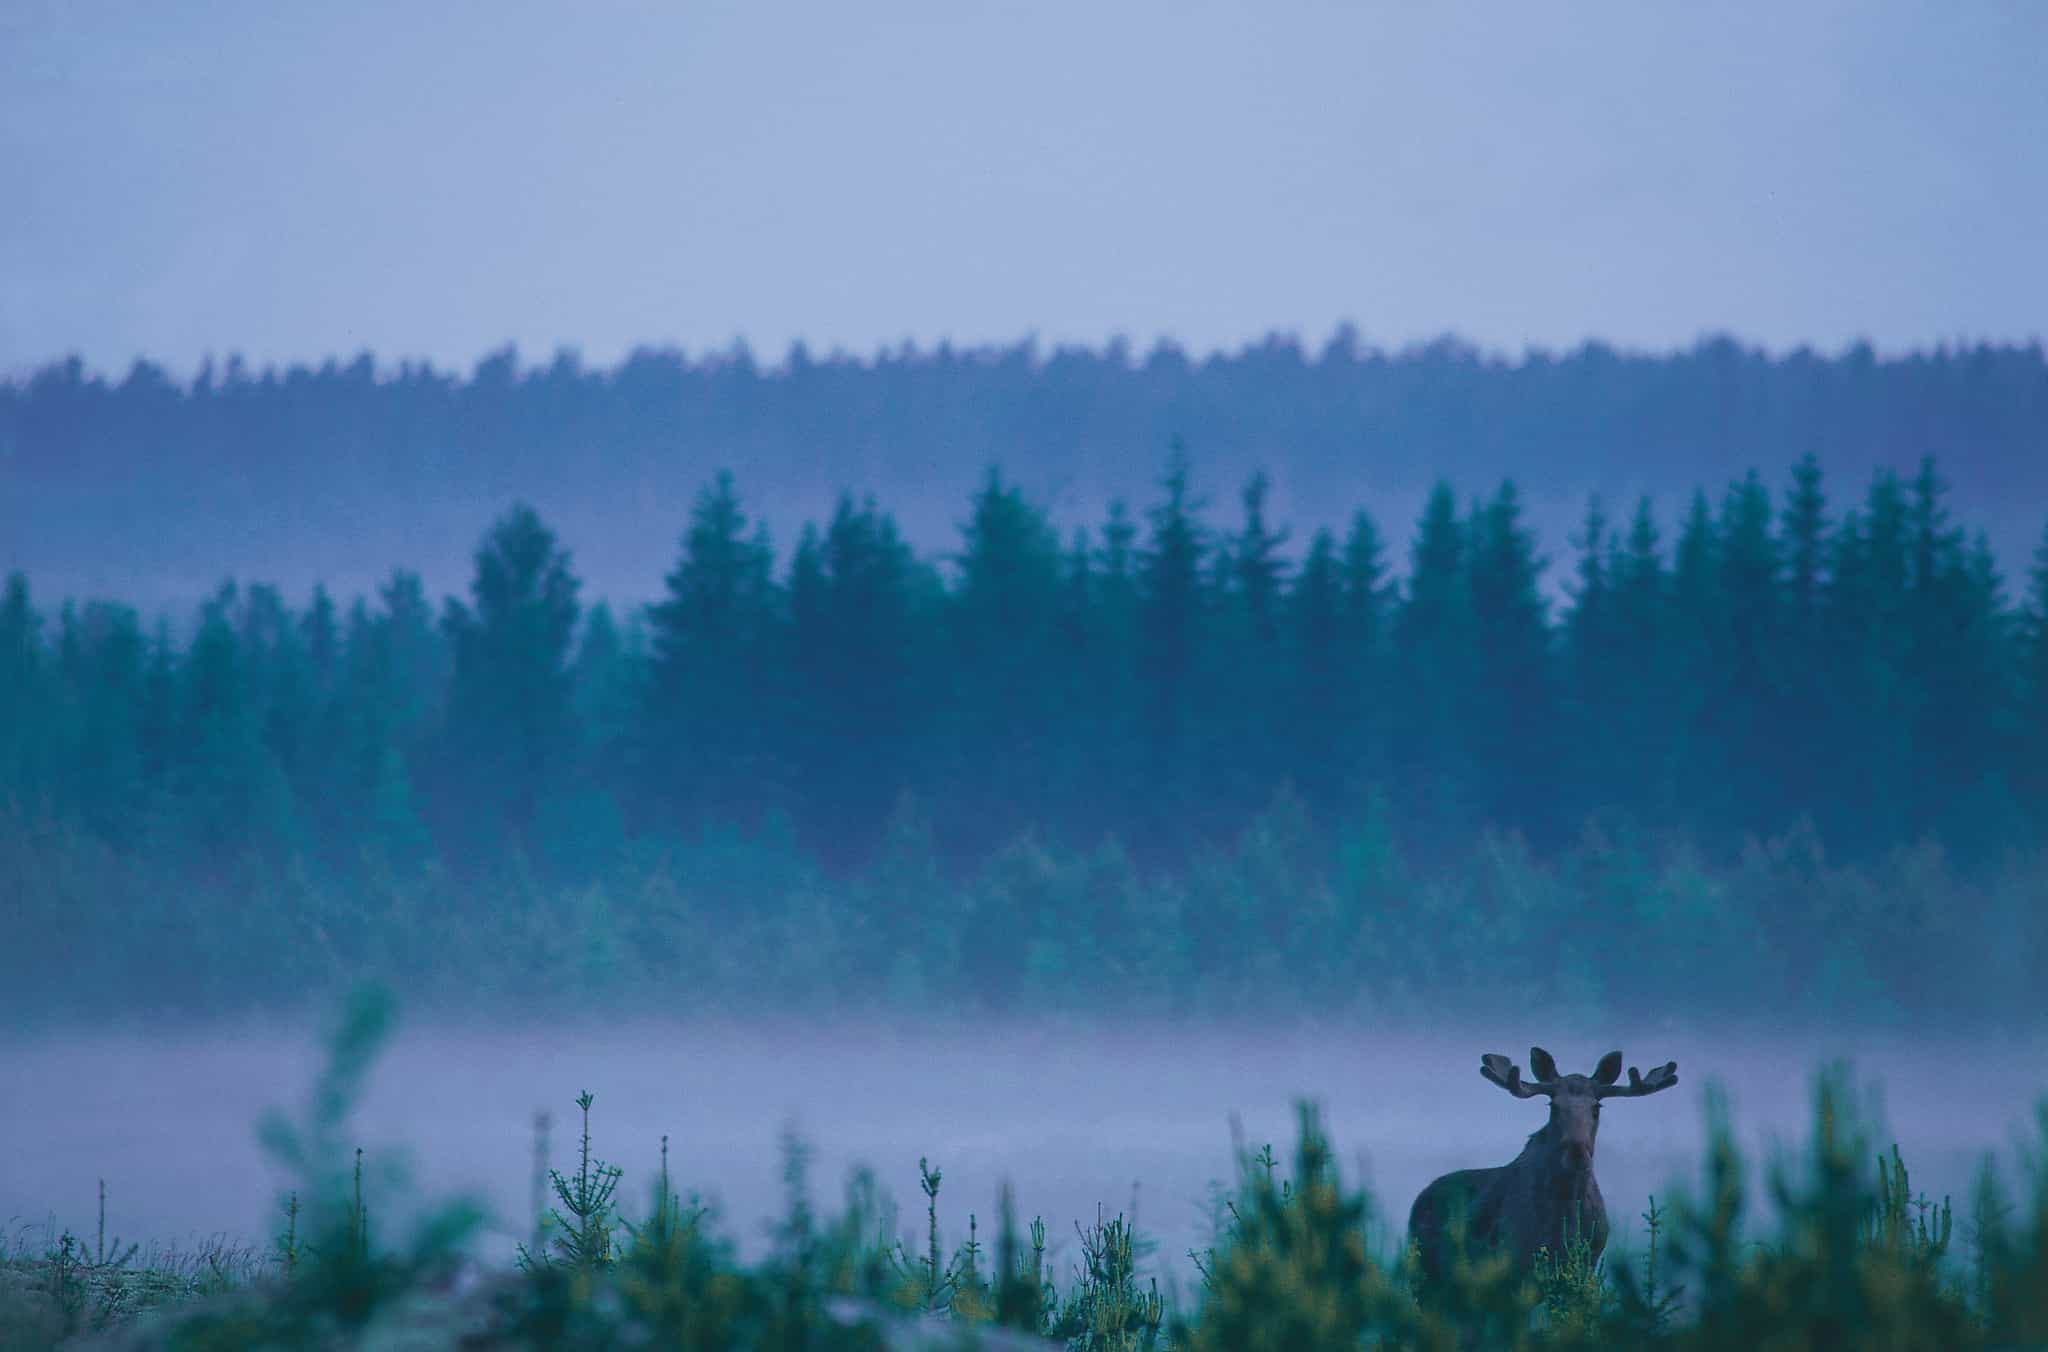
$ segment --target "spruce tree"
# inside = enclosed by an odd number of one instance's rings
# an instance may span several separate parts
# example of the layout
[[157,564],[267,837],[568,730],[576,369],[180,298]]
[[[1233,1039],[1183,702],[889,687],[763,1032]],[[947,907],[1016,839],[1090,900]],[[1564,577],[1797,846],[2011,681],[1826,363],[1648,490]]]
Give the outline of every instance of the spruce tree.
[[1467,532],[1450,485],[1439,481],[1428,498],[1413,545],[1407,587],[1393,626],[1397,718],[1389,740],[1393,779],[1404,786],[1405,809],[1412,821],[1442,842],[1452,830],[1470,827],[1475,813],[1477,735],[1467,717],[1478,694],[1475,618],[1467,560]]
[[39,731],[47,726],[47,708],[43,699],[41,618],[32,607],[28,579],[18,571],[9,574],[0,601],[0,709],[9,713],[0,723],[0,790],[16,805],[32,801],[37,791],[41,757],[37,743]]
[[1667,693],[1662,714],[1672,731],[1673,770],[1682,795],[1676,809],[1717,835],[1726,829],[1734,812],[1727,795],[1728,749],[1719,737],[1728,648],[1719,533],[1704,491],[1695,491],[1674,548],[1670,582],[1671,619]]
[[1094,767],[1093,787],[1073,804],[1088,817],[1084,840],[1105,835],[1107,821],[1128,836],[1152,788],[1146,776],[1150,729],[1145,720],[1140,668],[1140,566],[1139,528],[1123,499],[1111,500],[1090,563],[1093,644],[1080,674],[1090,725],[1099,731],[1095,742],[1084,751],[1084,763]]
[[1616,798],[1617,778],[1629,757],[1642,753],[1619,740],[1623,641],[1616,590],[1617,549],[1600,496],[1591,495],[1582,524],[1572,541],[1578,552],[1574,581],[1566,586],[1571,605],[1563,620],[1561,672],[1571,740],[1567,760],[1575,810],[1585,815],[1605,808]]
[[1354,729],[1355,747],[1346,759],[1344,789],[1349,809],[1361,811],[1388,773],[1388,740],[1396,691],[1388,657],[1393,614],[1399,603],[1398,588],[1389,581],[1383,541],[1374,517],[1362,509],[1353,512],[1343,540],[1341,562],[1344,646],[1352,661],[1350,707],[1345,724]]
[[1566,828],[1554,785],[1563,748],[1546,600],[1539,585],[1545,563],[1536,555],[1533,534],[1523,523],[1517,487],[1507,480],[1471,521],[1468,567],[1475,642],[1474,687],[1465,715],[1474,731],[1479,776],[1477,803],[1487,824],[1520,828],[1541,844],[1556,843]]
[[627,653],[625,636],[608,603],[600,602],[586,613],[572,668],[572,703],[583,742],[579,756],[594,768],[608,761],[631,731],[638,701],[638,678]]
[[82,639],[79,668],[71,682],[74,713],[66,738],[73,783],[71,800],[83,824],[101,838],[118,846],[132,846],[147,809],[147,786],[142,758],[139,720],[144,706],[146,647],[137,615],[125,606],[93,602],[86,607],[78,628]]
[[946,835],[960,848],[982,855],[1025,825],[1044,825],[1054,806],[1051,779],[1059,727],[1058,672],[1052,662],[1063,602],[1062,561],[1057,538],[1044,512],[992,469],[973,501],[958,561],[960,581],[949,605],[955,649],[938,657],[956,666],[950,722]]
[[751,823],[772,801],[773,749],[767,743],[786,689],[775,681],[779,595],[774,584],[772,551],[765,534],[751,530],[730,473],[721,471],[696,499],[676,567],[665,578],[665,596],[648,614],[649,667],[630,767],[638,787],[638,826],[668,831],[693,830],[707,818],[725,816]]
[[1684,666],[1689,657],[1697,661],[1697,649],[1682,641],[1674,573],[1665,563],[1662,538],[1650,497],[1639,497],[1625,535],[1612,539],[1609,553],[1616,668],[1611,685],[1612,715],[1620,757],[1603,804],[1621,819],[1637,825],[1670,828],[1695,819],[1689,807],[1694,787],[1684,765],[1693,673]]
[[1223,584],[1216,608],[1219,657],[1204,695],[1205,795],[1223,820],[1244,820],[1260,809],[1289,774],[1289,739],[1279,723],[1286,694],[1286,668],[1280,641],[1288,565],[1282,553],[1290,532],[1269,525],[1266,508],[1271,483],[1262,471],[1248,479],[1241,492],[1242,524],[1218,552]]
[[1288,597],[1292,643],[1292,689],[1281,707],[1287,718],[1286,745],[1294,777],[1311,808],[1327,820],[1339,807],[1345,779],[1357,754],[1356,664],[1346,642],[1345,594],[1335,538],[1325,528],[1316,532]]
[[1739,832],[1769,835],[1785,828],[1791,815],[1773,764],[1781,745],[1774,732],[1775,714],[1782,687],[1782,622],[1779,589],[1781,569],[1770,494],[1754,469],[1726,492],[1720,513],[1716,564],[1721,611],[1720,650],[1714,663],[1716,680],[1707,732],[1723,748],[1721,789],[1727,826]]
[[1838,732],[1834,738],[1839,757],[1822,834],[1845,850],[1866,850],[1909,837],[1912,805],[1910,741],[1917,713],[1908,681],[1910,627],[1906,611],[1912,548],[1906,499],[1894,473],[1878,470],[1861,508],[1849,514],[1837,534],[1828,593],[1828,633]]
[[1137,592],[1139,644],[1137,659],[1143,715],[1144,761],[1150,796],[1143,815],[1147,840],[1156,845],[1172,840],[1184,843],[1201,806],[1197,797],[1198,664],[1207,621],[1203,570],[1209,554],[1197,515],[1202,504],[1191,494],[1186,454],[1177,441],[1162,486],[1166,497],[1148,512],[1150,534],[1138,562]]
[[1956,846],[1964,832],[1981,841],[1992,817],[2003,815],[2005,786],[1999,754],[2011,708],[2003,582],[1987,544],[1969,549],[1962,530],[1951,523],[1945,500],[1947,488],[1931,457],[1924,459],[1910,489],[1911,560],[1904,603],[1903,667],[1912,713],[1906,811],[1913,830],[1934,832]]
[[439,803],[449,832],[480,862],[481,852],[502,841],[531,845],[541,805],[574,761],[577,744],[570,656],[580,610],[569,556],[532,508],[517,505],[489,529],[476,554],[470,605],[450,600],[443,623],[454,652],[446,730],[453,789]]
[[217,878],[239,867],[246,857],[289,847],[293,834],[293,805],[289,785],[262,736],[258,691],[252,688],[249,655],[236,631],[241,591],[233,582],[224,584],[202,609],[202,620],[180,673],[170,793],[180,834],[192,865]]
[[2030,811],[2037,831],[2048,832],[2048,527],[2044,527],[2029,568],[2027,593],[2018,628],[2018,707],[2015,724],[2018,735],[2014,738],[2013,762],[2025,807]]
[[1780,516],[1779,539],[1784,571],[1780,628],[1775,641],[1777,688],[1763,731],[1776,750],[1764,758],[1779,783],[1785,811],[1818,821],[1825,808],[1839,727],[1830,710],[1832,698],[1826,630],[1831,538],[1823,472],[1811,452],[1796,464]]
[[790,586],[791,624],[785,668],[799,713],[799,736],[788,749],[806,805],[805,823],[819,853],[838,862],[865,856],[898,793],[911,786],[923,761],[928,705],[921,682],[928,650],[924,638],[938,584],[928,568],[913,557],[893,523],[870,499],[857,508],[843,495],[823,535],[809,532],[799,548]]

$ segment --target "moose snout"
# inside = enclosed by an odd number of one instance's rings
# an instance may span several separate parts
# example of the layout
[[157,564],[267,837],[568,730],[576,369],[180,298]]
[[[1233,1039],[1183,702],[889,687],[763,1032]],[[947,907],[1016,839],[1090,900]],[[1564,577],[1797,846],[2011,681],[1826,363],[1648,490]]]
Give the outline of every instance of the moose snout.
[[1589,1145],[1579,1142],[1565,1142],[1561,1148],[1562,1162],[1566,1168],[1575,1172],[1583,1171],[1590,1168],[1592,1157],[1592,1151]]

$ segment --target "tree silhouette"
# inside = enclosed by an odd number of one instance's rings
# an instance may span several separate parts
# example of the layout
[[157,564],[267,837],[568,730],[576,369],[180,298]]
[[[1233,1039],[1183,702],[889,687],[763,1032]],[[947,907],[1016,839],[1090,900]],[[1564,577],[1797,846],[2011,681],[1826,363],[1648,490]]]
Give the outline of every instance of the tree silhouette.
[[449,769],[457,779],[461,818],[442,823],[449,836],[478,851],[504,840],[530,844],[540,806],[556,778],[568,768],[577,746],[569,658],[580,610],[569,557],[533,510],[520,504],[494,524],[477,550],[470,605],[450,600],[443,621],[453,655],[446,738]]

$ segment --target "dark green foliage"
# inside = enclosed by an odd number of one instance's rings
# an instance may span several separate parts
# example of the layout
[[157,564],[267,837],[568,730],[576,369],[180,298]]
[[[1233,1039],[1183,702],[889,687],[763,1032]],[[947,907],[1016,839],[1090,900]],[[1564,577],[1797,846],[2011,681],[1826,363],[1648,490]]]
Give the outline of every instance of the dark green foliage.
[[1538,587],[1544,563],[1536,556],[1533,536],[1522,522],[1519,493],[1511,480],[1469,521],[1466,530],[1474,664],[1466,704],[1457,712],[1477,750],[1471,781],[1479,822],[1501,830],[1520,829],[1547,847],[1568,827],[1557,811],[1555,794],[1531,792],[1563,761],[1566,748],[1559,736],[1560,714],[1546,603]]
[[767,1256],[743,1266],[706,1208],[683,1200],[670,1173],[667,1137],[642,1221],[630,1222],[611,1209],[619,1172],[589,1157],[588,1092],[577,1178],[555,1175],[560,1241],[515,1272],[486,1273],[467,1295],[444,1280],[477,1231],[467,1205],[432,1207],[412,1244],[394,1250],[375,1227],[362,1151],[344,1147],[348,1116],[392,1023],[388,997],[358,991],[337,1026],[302,1122],[267,1121],[262,1135],[296,1182],[274,1264],[218,1247],[181,1255],[107,1240],[105,1185],[91,1245],[66,1232],[0,1252],[0,1348],[44,1349],[73,1334],[118,1328],[130,1347],[485,1346],[515,1348],[863,1349],[945,1346],[1064,1347],[1080,1352],[1198,1349],[1667,1349],[1676,1352],[1852,1347],[1987,1351],[2048,1341],[2048,1102],[2039,1109],[2038,1140],[2021,1156],[2030,1182],[2014,1200],[1986,1164],[1966,1262],[1952,1248],[1949,1207],[1914,1195],[1899,1146],[1875,1155],[1840,1070],[1820,1076],[1806,1162],[1773,1167],[1774,1229],[1746,1224],[1745,1174],[1719,1097],[1709,1095],[1710,1143],[1701,1191],[1669,1209],[1650,1200],[1646,1251],[1599,1263],[1576,1241],[1521,1271],[1504,1255],[1461,1250],[1438,1282],[1420,1286],[1414,1252],[1376,1253],[1373,1200],[1344,1184],[1314,1108],[1303,1103],[1290,1178],[1270,1148],[1239,1156],[1240,1179],[1215,1248],[1195,1257],[1202,1285],[1185,1307],[1171,1310],[1145,1267],[1150,1247],[1122,1215],[1076,1226],[1080,1250],[1064,1295],[1054,1286],[1041,1219],[1020,1236],[1007,1186],[992,1260],[970,1215],[966,1239],[946,1252],[940,1228],[941,1171],[919,1160],[926,1212],[920,1255],[911,1257],[870,1174],[855,1172],[838,1216],[816,1215],[806,1194],[806,1150],[785,1143],[786,1206]]
[[1089,644],[1087,555],[1083,546],[1064,564],[1056,537],[1043,512],[992,469],[964,527],[957,581],[947,606],[955,676],[942,717],[953,756],[974,747],[981,753],[974,761],[954,760],[935,776],[946,786],[941,830],[965,852],[980,856],[1002,843],[1001,822],[1023,820],[1050,825],[1060,810],[1062,788],[1078,787],[1061,762],[1061,722],[1071,714],[1074,695],[1061,663],[1084,659]]
[[1186,452],[1176,443],[1174,457],[1162,485],[1165,499],[1148,513],[1150,529],[1137,571],[1137,715],[1144,751],[1143,765],[1149,810],[1139,824],[1137,835],[1146,846],[1186,846],[1192,824],[1200,811],[1197,776],[1198,666],[1204,656],[1211,582],[1204,579],[1210,551],[1198,514],[1205,503],[1193,495]]
[[[912,555],[884,510],[846,496],[782,571],[723,474],[698,496],[662,603],[639,613],[581,607],[570,560],[532,510],[513,509],[481,540],[470,595],[438,624],[417,577],[396,572],[374,599],[291,608],[273,587],[224,585],[185,631],[103,601],[41,609],[18,574],[0,599],[0,898],[17,927],[0,959],[22,1015],[108,999],[196,1010],[298,998],[374,973],[448,1000],[585,998],[866,1000],[1242,1008],[1273,994],[1388,1009],[1424,990],[1621,1006],[1654,993],[1603,951],[1714,954],[1676,979],[1701,1001],[1749,989],[1796,990],[1816,1008],[1927,1012],[1951,1003],[1929,972],[1984,972],[1958,999],[1988,1007],[2022,998],[2043,951],[2040,838],[2048,791],[2048,545],[2012,603],[1986,544],[1953,521],[1937,469],[1875,474],[1860,504],[1833,520],[1811,456],[1776,504],[1757,474],[1692,502],[1668,558],[1647,499],[1621,524],[1592,503],[1557,617],[1514,484],[1464,511],[1448,483],[1430,494],[1397,586],[1369,516],[1289,557],[1263,477],[1245,483],[1234,528],[1212,529],[1186,453],[1176,450],[1155,502],[1060,544],[1042,507],[991,470],[945,571]],[[1524,960],[1505,984],[1444,936],[1453,921]]]
[[781,637],[781,602],[772,579],[773,556],[764,528],[751,532],[731,475],[723,472],[697,496],[676,568],[666,576],[663,600],[648,610],[649,649],[643,667],[640,717],[620,729],[622,765],[634,787],[636,826],[660,828],[696,823],[722,807],[729,820],[751,824],[758,818],[778,777],[773,747],[765,744],[785,691],[769,682]]
[[1399,670],[1396,678],[1397,732],[1392,741],[1392,780],[1402,786],[1403,815],[1441,838],[1474,819],[1474,778],[1481,751],[1466,715],[1476,705],[1477,652],[1470,566],[1471,540],[1458,517],[1455,492],[1444,482],[1431,491],[1412,550],[1405,599],[1397,614],[1393,637]]
[[445,735],[447,770],[457,788],[442,804],[442,832],[467,848],[466,857],[509,843],[532,844],[542,806],[574,764],[576,750],[571,649],[580,610],[569,559],[532,509],[520,505],[494,525],[478,551],[470,605],[450,600],[442,624],[451,644],[453,659]]
[[2020,695],[2016,719],[2016,740],[2020,753],[2016,783],[2025,802],[2032,805],[2032,818],[2037,830],[2048,831],[2048,525],[2044,527],[2029,573],[2026,602],[2018,627],[2019,681]]
[[[558,1263],[584,1270],[610,1267],[615,1260],[614,1233],[617,1222],[612,1199],[623,1170],[592,1158],[588,1116],[595,1096],[585,1090],[575,1101],[582,1115],[577,1171],[572,1178],[550,1169],[547,1174],[558,1204],[539,1220],[540,1244],[532,1250],[521,1247],[521,1266],[530,1268]],[[666,1176],[666,1143],[664,1139],[664,1177],[657,1198],[656,1227],[669,1225],[664,1216],[670,1204]]]

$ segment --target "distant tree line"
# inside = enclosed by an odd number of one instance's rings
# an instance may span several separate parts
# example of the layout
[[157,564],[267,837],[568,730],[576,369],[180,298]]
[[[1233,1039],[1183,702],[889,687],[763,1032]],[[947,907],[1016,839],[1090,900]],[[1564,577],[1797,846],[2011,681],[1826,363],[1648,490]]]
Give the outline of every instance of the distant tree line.
[[687,500],[677,498],[721,464],[738,467],[755,515],[768,514],[786,556],[801,520],[827,517],[842,485],[877,493],[922,552],[946,549],[957,509],[990,463],[1058,506],[1061,531],[1086,523],[1113,497],[1145,501],[1158,466],[1149,453],[1180,431],[1195,437],[1205,480],[1234,486],[1263,466],[1301,532],[1344,527],[1341,511],[1362,504],[1390,519],[1412,515],[1437,476],[1479,487],[1522,473],[1541,494],[1526,506],[1546,539],[1561,540],[1572,508],[1558,500],[1598,485],[1627,497],[1649,492],[1674,519],[1689,488],[1817,454],[1837,482],[1862,486],[1876,467],[1941,456],[1959,508],[1988,530],[2008,569],[2022,569],[2048,488],[2048,363],[2040,346],[1972,345],[1884,356],[1866,347],[1775,355],[1719,337],[1670,353],[1629,352],[1598,343],[1504,360],[1451,340],[1390,353],[1344,332],[1316,348],[1282,336],[1204,357],[1173,346],[898,348],[864,360],[794,348],[776,365],[741,348],[692,356],[645,348],[606,368],[566,354],[535,364],[501,350],[465,373],[370,358],[259,370],[231,357],[182,380],[146,361],[108,377],[70,359],[0,384],[0,569],[28,567],[44,593],[192,604],[215,576],[282,578],[300,595],[318,578],[369,591],[381,565],[419,567],[436,589],[457,589],[482,503],[532,502],[576,549],[581,575],[607,596],[646,598]]
[[[878,504],[849,500],[800,535],[784,569],[726,474],[699,493],[659,603],[622,617],[582,601],[571,559],[535,512],[515,506],[483,536],[468,597],[439,607],[402,571],[374,597],[290,607],[273,586],[224,584],[186,642],[115,601],[38,612],[26,578],[11,576],[0,599],[0,869],[56,944],[69,906],[99,911],[94,869],[239,901],[206,923],[245,927],[284,898],[320,894],[371,929],[443,923],[535,889],[645,916],[662,869],[688,855],[703,906],[737,917],[761,889],[781,889],[754,941],[772,951],[777,925],[873,974],[913,951],[907,988],[939,984],[1003,949],[981,981],[1017,986],[1032,937],[1063,907],[1065,940],[1117,954],[1172,916],[1183,978],[1297,944],[1310,965],[1355,949],[1369,925],[1421,925],[1419,900],[1301,927],[1319,889],[1397,854],[1413,887],[1470,873],[1475,845],[1577,878],[1625,842],[1646,889],[1673,857],[1700,875],[1757,868],[1758,848],[1789,869],[1938,869],[1943,888],[1985,887],[1970,911],[1932,903],[1908,922],[1866,884],[1753,882],[1741,905],[1782,930],[1773,960],[1819,969],[1831,930],[1820,899],[1847,887],[1909,963],[1930,930],[1981,935],[1991,901],[2048,880],[2048,533],[2020,597],[2010,597],[1987,544],[1951,520],[1933,461],[1908,480],[1880,471],[1851,506],[1834,504],[1810,455],[1776,494],[1753,472],[1666,527],[1648,507],[1588,506],[1561,613],[1553,617],[1514,483],[1467,501],[1440,484],[1415,527],[1397,586],[1380,526],[1365,512],[1291,551],[1256,476],[1218,526],[1176,454],[1153,502],[1061,540],[1040,508],[993,470],[969,506],[957,553],[919,558]],[[999,910],[934,918],[946,881],[979,877],[1024,887]],[[1181,906],[1220,867],[1237,879],[1197,925]],[[1261,887],[1257,861],[1277,850],[1291,861]],[[1459,920],[1482,929],[1503,914],[1495,901]],[[1705,898],[1679,928],[1736,903]],[[176,928],[176,904],[156,899],[157,924]],[[379,896],[359,913],[333,899]]]

